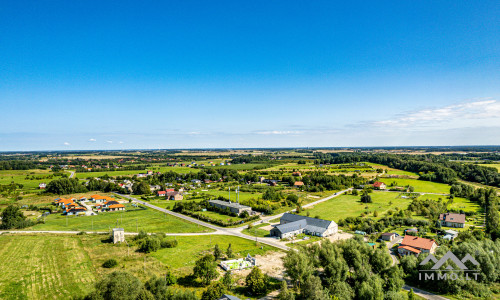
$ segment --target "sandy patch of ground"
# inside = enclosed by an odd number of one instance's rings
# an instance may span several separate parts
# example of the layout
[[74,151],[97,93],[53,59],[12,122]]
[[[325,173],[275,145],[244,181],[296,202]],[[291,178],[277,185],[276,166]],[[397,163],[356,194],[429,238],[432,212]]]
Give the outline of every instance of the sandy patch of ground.
[[274,228],[274,226],[270,225],[266,225],[268,226],[259,227],[259,229],[266,230],[270,231],[270,230]]
[[327,239],[333,242],[336,241],[349,239],[353,237],[353,235],[349,233],[346,233],[340,232],[338,233],[333,235],[326,238]]
[[[279,280],[283,279],[284,268],[282,258],[287,254],[283,252],[272,252],[264,256],[256,255],[255,257],[257,262],[257,266],[266,274],[270,276]],[[247,269],[245,270],[237,271],[233,271],[239,276],[246,277],[251,271],[251,269]]]
[[311,195],[306,196],[309,198],[316,198],[317,199],[322,197]]

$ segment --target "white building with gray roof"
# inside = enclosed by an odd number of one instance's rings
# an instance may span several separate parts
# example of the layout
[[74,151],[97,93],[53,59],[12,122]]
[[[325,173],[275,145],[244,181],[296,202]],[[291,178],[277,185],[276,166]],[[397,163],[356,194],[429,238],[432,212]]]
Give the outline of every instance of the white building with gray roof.
[[332,235],[338,232],[338,225],[333,221],[331,221],[303,216],[289,213],[285,213],[280,219],[280,225],[276,225],[270,232],[270,236],[275,236],[279,238],[288,238],[302,233],[310,235],[324,237]]

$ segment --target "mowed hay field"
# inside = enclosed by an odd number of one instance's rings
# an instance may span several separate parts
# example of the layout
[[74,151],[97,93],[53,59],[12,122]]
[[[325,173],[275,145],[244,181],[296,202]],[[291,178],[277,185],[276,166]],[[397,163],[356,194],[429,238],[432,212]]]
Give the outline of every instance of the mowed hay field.
[[450,186],[445,184],[415,179],[411,179],[389,178],[380,178],[379,181],[384,182],[387,186],[387,188],[390,188],[389,185],[394,182],[396,182],[397,186],[405,186],[409,185],[415,188],[414,192],[430,193],[449,194],[450,190]]
[[357,217],[364,213],[377,211],[379,218],[383,216],[388,210],[397,208],[402,209],[406,209],[408,205],[413,200],[406,198],[399,198],[399,193],[387,192],[375,192],[370,193],[373,203],[363,203],[359,200],[361,196],[346,195],[342,195],[316,205],[301,212],[301,215],[307,215],[308,211],[310,217],[314,217],[318,216],[322,219],[337,221],[340,219],[344,219],[347,217]]
[[70,216],[66,217],[61,214],[52,214],[45,218],[45,224],[37,224],[28,230],[51,230],[55,231],[59,230],[68,231],[109,231],[111,228],[118,227],[124,228],[126,232],[135,232],[142,230],[148,232],[179,233],[196,232],[210,232],[212,230],[164,213],[145,207],[136,208],[129,204],[125,204],[127,211],[110,212],[102,213],[92,216]]
[[92,287],[95,280],[95,274],[93,266],[78,237],[62,236],[0,235],[0,299],[69,299],[73,297],[85,295]]

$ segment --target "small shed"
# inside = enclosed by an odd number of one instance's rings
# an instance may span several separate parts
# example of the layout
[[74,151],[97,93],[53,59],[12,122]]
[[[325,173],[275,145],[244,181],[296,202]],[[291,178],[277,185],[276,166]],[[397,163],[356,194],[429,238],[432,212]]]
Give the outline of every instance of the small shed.
[[124,229],[122,228],[113,228],[112,231],[113,243],[115,244],[119,242],[121,242],[119,243],[125,242]]

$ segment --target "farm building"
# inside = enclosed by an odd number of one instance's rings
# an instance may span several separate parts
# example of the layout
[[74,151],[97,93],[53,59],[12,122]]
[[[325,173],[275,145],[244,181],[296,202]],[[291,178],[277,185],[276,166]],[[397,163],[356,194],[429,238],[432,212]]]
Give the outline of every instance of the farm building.
[[292,175],[293,176],[299,176],[300,177],[301,176],[301,172],[295,171],[297,172],[293,172]]
[[439,219],[440,223],[441,221],[441,226],[457,228],[464,228],[465,222],[465,214],[447,213],[443,213],[445,214],[440,214]]
[[297,187],[304,186],[304,183],[301,181],[297,181],[294,183],[294,187]]
[[398,248],[398,252],[402,255],[409,255],[407,254],[417,255],[423,252],[426,253],[434,253],[437,247],[436,241],[430,239],[422,238],[414,236],[406,235]]
[[270,232],[270,236],[275,236],[279,238],[287,238],[303,233],[310,235],[324,237],[329,236],[338,232],[338,225],[333,221],[318,219],[305,216],[298,215],[286,213],[280,218],[280,225],[276,225]]
[[46,184],[44,183],[40,183],[39,185],[39,189],[45,189],[46,188]]
[[115,244],[119,242],[121,243],[125,242],[124,228],[113,228],[112,233],[113,243]]
[[210,205],[221,209],[225,209],[227,208],[233,213],[239,214],[238,215],[244,211],[248,211],[249,214],[253,213],[251,207],[242,205],[238,203],[218,200],[210,200],[209,203]]

